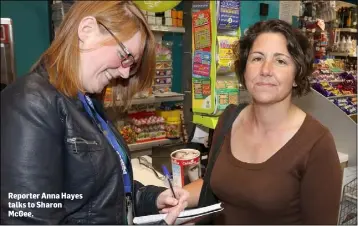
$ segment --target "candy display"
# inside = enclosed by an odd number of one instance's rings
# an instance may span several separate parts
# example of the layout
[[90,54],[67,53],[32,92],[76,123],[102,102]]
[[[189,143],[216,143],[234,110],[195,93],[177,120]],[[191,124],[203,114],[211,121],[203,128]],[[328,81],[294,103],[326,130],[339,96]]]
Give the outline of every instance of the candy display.
[[154,80],[154,84],[157,85],[164,84],[168,85],[172,85],[172,78],[170,77],[156,77]]
[[167,121],[166,122],[166,137],[168,138],[172,138],[177,139],[175,138],[180,138],[181,130],[181,123],[180,118],[174,117],[168,117]]
[[324,96],[328,97],[333,96],[337,96],[342,95],[342,94],[339,89],[338,89],[331,84],[331,83],[326,82],[323,82],[319,83],[314,83],[311,87],[320,93]]
[[162,42],[156,44],[156,73],[155,78],[153,84],[153,93],[162,93],[171,92],[172,82],[172,47],[173,43],[169,41],[160,41]]
[[357,114],[357,105],[356,98],[340,98],[338,99],[334,99],[333,102],[336,105],[343,111],[348,115]]
[[157,62],[160,61],[171,61],[172,59],[172,47],[173,43],[169,41],[163,41],[160,43],[156,43],[156,58]]
[[182,125],[183,109],[182,111],[183,106],[179,104],[180,105],[176,104],[175,105],[171,104],[165,104],[164,102],[156,112],[157,115],[162,117],[165,119],[166,123],[166,137],[172,139],[180,138],[181,137],[182,129]]
[[144,142],[152,140],[161,139],[165,138],[166,136],[165,127],[164,122],[165,124],[165,121],[163,117],[159,117],[154,115],[154,112],[139,112],[130,115],[131,121],[131,126],[133,130],[136,134],[136,142]]
[[156,69],[159,70],[168,69],[172,69],[172,62],[170,61],[158,61],[160,62],[156,62]]
[[156,77],[168,76],[172,76],[172,70],[171,68],[169,69],[156,69]]
[[128,126],[125,126],[120,129],[120,133],[126,142],[127,144],[131,144],[136,142],[137,140],[137,136],[136,134],[130,125],[126,125]]
[[162,85],[153,85],[153,93],[164,93],[171,92],[171,84],[169,85],[165,85],[166,84]]

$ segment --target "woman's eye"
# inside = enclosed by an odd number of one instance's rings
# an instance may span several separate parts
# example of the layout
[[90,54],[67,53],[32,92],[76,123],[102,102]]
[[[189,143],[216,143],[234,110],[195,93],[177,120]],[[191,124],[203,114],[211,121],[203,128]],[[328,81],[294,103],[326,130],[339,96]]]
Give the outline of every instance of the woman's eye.
[[257,62],[261,60],[261,58],[259,57],[255,57],[251,60],[254,62]]
[[281,65],[286,65],[287,64],[284,60],[278,59],[277,62]]

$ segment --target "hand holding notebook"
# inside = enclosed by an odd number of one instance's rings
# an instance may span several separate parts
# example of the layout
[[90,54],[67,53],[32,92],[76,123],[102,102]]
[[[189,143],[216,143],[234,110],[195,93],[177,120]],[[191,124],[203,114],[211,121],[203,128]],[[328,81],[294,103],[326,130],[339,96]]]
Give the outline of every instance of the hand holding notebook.
[[[218,212],[223,210],[222,206],[221,208],[221,203],[218,203],[213,205],[200,208],[193,209],[187,210],[182,212],[176,220],[174,224],[179,225],[177,224],[182,224],[200,217]],[[166,215],[167,214],[159,214],[155,215],[151,215],[139,217],[135,217],[133,220],[134,225],[135,224],[150,224],[161,221],[161,220],[165,219]]]

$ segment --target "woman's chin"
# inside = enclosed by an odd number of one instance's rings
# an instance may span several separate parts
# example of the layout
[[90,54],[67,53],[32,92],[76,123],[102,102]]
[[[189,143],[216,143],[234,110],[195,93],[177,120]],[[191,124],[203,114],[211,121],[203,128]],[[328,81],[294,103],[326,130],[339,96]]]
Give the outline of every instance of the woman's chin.
[[253,95],[253,102],[257,104],[264,104],[264,105],[277,103],[277,102],[281,101],[276,97],[272,95],[268,94],[265,95],[261,94],[259,95]]

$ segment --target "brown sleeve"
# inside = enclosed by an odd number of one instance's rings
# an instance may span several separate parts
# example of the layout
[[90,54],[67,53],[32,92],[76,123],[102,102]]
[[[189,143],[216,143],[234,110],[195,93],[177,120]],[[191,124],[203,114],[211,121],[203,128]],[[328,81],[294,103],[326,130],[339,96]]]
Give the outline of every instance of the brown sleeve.
[[302,210],[303,224],[337,225],[339,210],[341,192],[342,182],[342,172],[337,152],[333,138],[330,132],[327,131],[317,142],[310,153],[306,165],[306,170],[303,177],[301,185],[301,198]]

